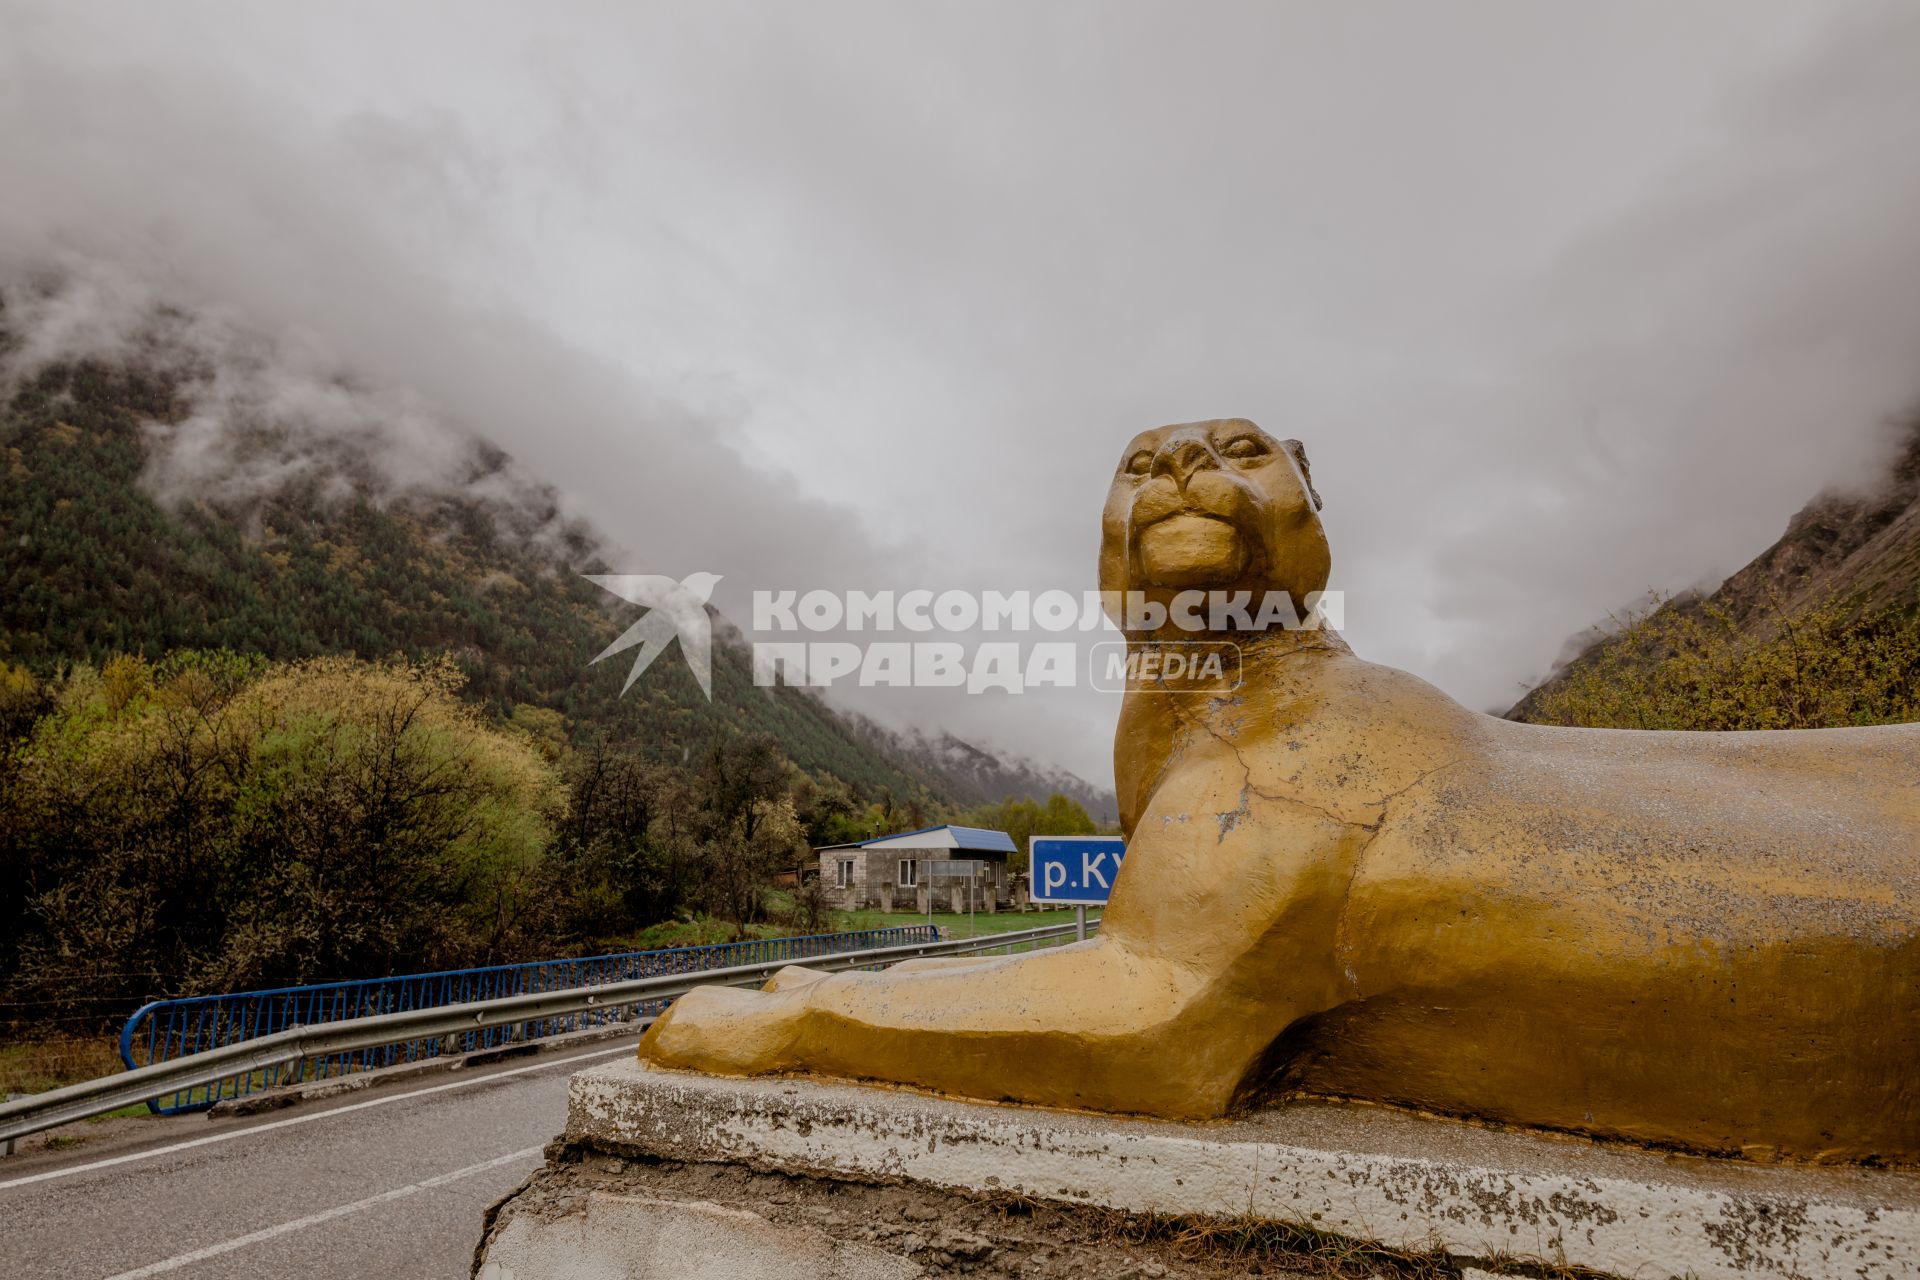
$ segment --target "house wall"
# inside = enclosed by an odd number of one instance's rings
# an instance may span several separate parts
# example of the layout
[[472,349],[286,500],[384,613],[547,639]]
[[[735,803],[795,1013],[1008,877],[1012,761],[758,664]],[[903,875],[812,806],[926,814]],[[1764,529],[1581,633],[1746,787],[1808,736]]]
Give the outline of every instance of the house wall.
[[[871,859],[866,851],[855,850],[823,851],[819,854],[821,881],[827,900],[840,910],[855,910],[877,903],[879,878],[874,876],[870,882],[868,869]],[[844,888],[839,885],[838,864],[844,859],[853,863],[850,884]]]
[[[951,856],[942,851],[854,850],[820,851],[818,855],[822,886],[829,902],[837,909],[854,910],[880,906],[882,883],[894,883],[893,906],[896,911],[911,912],[915,910],[917,888],[899,886],[898,863],[904,857],[944,859]],[[994,895],[1000,904],[1011,905],[1010,889],[1005,860],[989,860]],[[837,865],[843,859],[853,862],[850,884],[844,888],[839,887]],[[951,890],[943,882],[936,908],[946,911]]]

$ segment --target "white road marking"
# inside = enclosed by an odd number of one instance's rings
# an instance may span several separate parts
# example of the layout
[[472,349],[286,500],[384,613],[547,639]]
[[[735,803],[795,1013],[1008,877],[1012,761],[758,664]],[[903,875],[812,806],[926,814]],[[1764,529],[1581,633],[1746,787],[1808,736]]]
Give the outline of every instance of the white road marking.
[[71,1176],[100,1169],[158,1157],[176,1152],[348,1114],[370,1108],[596,1058],[634,1052],[630,1044],[616,1048],[590,1052],[428,1087],[383,1095],[363,1101],[303,1115],[232,1130],[142,1151],[1,1181],[0,1190]]
[[382,1204],[400,1199],[488,1170],[538,1157],[544,1149],[537,1145],[345,1204],[210,1245],[112,1276],[108,1280],[135,1280],[164,1273]]

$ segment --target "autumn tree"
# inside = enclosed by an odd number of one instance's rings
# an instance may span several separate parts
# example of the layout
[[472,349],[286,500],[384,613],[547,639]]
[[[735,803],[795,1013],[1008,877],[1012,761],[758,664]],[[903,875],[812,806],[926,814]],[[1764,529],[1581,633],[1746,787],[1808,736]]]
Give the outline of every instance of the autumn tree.
[[1037,803],[1030,798],[1010,799],[1000,804],[984,806],[970,811],[962,821],[967,825],[1005,831],[1011,836],[1017,852],[1009,858],[1009,870],[1017,872],[1026,870],[1029,854],[1029,842],[1033,835],[1065,835],[1096,834],[1099,828],[1082,805],[1070,797],[1058,792],[1051,794],[1044,803]]
[[698,816],[699,848],[705,898],[714,914],[734,925],[736,936],[742,936],[744,924],[759,912],[761,892],[773,869],[790,864],[806,845],[789,790],[790,764],[769,735],[747,735],[715,741],[706,751],[698,778],[700,801]]
[[46,1017],[84,1020],[157,991],[224,990],[489,962],[518,949],[531,888],[565,794],[551,765],[456,696],[459,675],[450,665],[322,659],[274,666],[229,654],[180,654],[154,665],[128,656],[73,670],[56,684],[52,709],[10,748],[0,784],[0,856],[13,874],[7,897],[5,999],[32,1002]]

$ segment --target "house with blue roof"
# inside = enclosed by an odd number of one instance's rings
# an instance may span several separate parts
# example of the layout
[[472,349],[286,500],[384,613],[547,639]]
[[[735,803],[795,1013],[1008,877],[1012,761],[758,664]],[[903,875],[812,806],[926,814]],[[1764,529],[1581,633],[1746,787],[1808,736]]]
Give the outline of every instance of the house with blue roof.
[[856,843],[819,848],[820,877],[830,901],[845,911],[877,906],[887,910],[994,911],[1011,904],[1008,859],[1016,850],[1011,836],[1001,831],[945,824]]

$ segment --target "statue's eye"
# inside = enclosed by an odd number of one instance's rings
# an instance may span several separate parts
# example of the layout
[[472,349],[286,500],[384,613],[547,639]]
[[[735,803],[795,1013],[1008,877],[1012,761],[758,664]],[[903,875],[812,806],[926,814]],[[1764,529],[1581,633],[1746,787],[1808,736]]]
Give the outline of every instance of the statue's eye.
[[1146,475],[1150,470],[1153,456],[1150,450],[1140,450],[1131,455],[1124,466],[1127,473],[1137,475]]
[[1219,450],[1224,457],[1240,460],[1257,458],[1265,455],[1270,451],[1257,437],[1242,435],[1229,441]]

